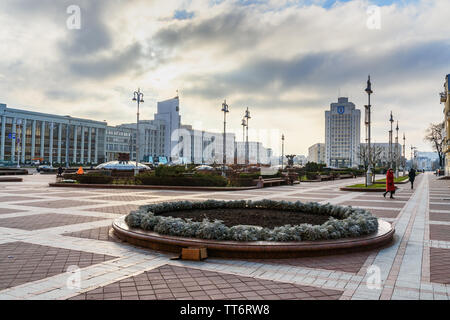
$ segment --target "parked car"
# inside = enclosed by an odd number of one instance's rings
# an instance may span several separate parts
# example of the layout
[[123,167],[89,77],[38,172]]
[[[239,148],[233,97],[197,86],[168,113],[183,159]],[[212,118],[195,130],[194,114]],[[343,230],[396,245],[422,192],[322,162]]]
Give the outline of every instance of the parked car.
[[51,173],[56,172],[57,169],[49,165],[42,165],[38,166],[36,170],[38,171],[36,172],[43,173]]

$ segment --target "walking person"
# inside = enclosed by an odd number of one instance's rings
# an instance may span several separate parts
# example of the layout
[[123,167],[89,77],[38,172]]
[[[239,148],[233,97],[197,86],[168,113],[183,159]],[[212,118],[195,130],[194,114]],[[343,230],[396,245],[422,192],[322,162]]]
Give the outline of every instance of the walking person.
[[57,175],[58,177],[62,177],[63,171],[64,171],[62,167],[60,165],[57,172],[58,174]]
[[388,169],[386,176],[386,192],[382,195],[386,198],[386,194],[390,192],[390,198],[393,199],[394,199],[393,195],[395,192],[396,188],[394,184],[394,176],[393,169],[391,168]]
[[409,176],[409,180],[411,183],[411,189],[413,189],[413,184],[415,179],[416,173],[416,171],[412,168],[411,168],[408,175]]

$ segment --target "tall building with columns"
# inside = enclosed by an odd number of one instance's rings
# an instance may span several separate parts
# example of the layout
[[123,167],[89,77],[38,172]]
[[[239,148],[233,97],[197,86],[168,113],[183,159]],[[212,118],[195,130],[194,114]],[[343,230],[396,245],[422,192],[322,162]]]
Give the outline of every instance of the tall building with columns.
[[74,163],[88,164],[93,163],[100,163],[105,161],[105,140],[106,122],[83,119],[66,116],[61,116],[16,109],[9,108],[4,104],[0,104],[0,161],[13,162],[20,160],[21,163],[30,162],[36,160],[43,162],[67,164]]

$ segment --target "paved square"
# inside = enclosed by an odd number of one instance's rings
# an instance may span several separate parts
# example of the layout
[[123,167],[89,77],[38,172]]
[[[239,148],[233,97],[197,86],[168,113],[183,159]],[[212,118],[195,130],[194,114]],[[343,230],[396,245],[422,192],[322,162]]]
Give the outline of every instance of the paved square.
[[35,230],[58,227],[65,225],[78,224],[95,221],[102,220],[106,220],[103,218],[77,215],[59,214],[53,214],[35,214],[34,215],[22,216],[11,218],[0,219],[0,227],[23,229],[24,230]]
[[82,268],[109,260],[115,257],[74,250],[70,250],[54,247],[38,245],[22,242],[11,242],[4,244],[0,244],[0,290],[49,277],[66,272],[69,266],[75,266]]
[[290,300],[294,299],[305,300],[337,300],[341,295],[343,291],[320,289],[308,286],[302,286],[267,280],[260,280],[252,278],[182,267],[165,265],[155,269],[87,292],[72,298],[73,300],[86,299],[103,299],[126,300],[130,299],[149,300],[164,300],[168,299],[187,300],[245,299],[250,300],[268,299],[273,300]]
[[[0,299],[247,299],[371,299],[450,299],[450,182],[437,179],[434,175],[427,173],[418,176],[414,191],[409,189],[409,184],[400,185],[394,200],[386,199],[379,193],[342,192],[339,188],[351,184],[364,182],[362,178],[276,187],[268,189],[226,192],[113,189],[64,189],[47,187],[55,176],[47,175],[26,175],[22,183],[0,183]],[[391,223],[397,229],[394,241],[386,247],[366,251],[318,257],[308,257],[292,259],[250,260],[208,258],[203,263],[170,259],[175,255],[136,247],[116,240],[110,236],[111,223],[115,217],[126,214],[144,204],[171,201],[214,199],[246,199],[257,200],[265,198],[292,201],[313,201],[364,208]],[[79,266],[80,287],[74,289],[67,286],[68,266]],[[380,270],[381,289],[372,290],[366,284],[374,270]]]

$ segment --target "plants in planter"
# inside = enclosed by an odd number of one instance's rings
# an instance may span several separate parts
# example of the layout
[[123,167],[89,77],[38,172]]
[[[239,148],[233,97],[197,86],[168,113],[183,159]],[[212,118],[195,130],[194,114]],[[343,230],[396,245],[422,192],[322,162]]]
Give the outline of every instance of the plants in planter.
[[228,183],[227,179],[219,175],[214,175],[202,174],[196,173],[189,176],[159,176],[154,173],[143,173],[136,176],[136,183],[144,185],[153,185],[176,186],[204,186],[225,187]]
[[113,180],[113,177],[99,173],[86,173],[88,174],[79,175],[76,179],[79,183],[84,184],[111,184]]
[[[198,202],[185,201],[160,203],[143,206],[126,216],[125,221],[129,227],[152,231],[162,234],[176,236],[206,239],[243,241],[302,241],[336,239],[350,237],[356,237],[370,234],[378,230],[378,220],[369,211],[348,207],[336,206],[329,204],[322,205],[315,202],[308,203],[265,200],[256,201],[246,200],[232,201],[222,201],[210,200]],[[175,218],[170,216],[162,216],[157,214],[168,212],[188,210],[196,210],[199,209],[207,210],[222,209],[266,209],[279,210],[282,215],[284,211],[314,214],[329,215],[329,220],[320,225],[313,225],[305,223],[298,225],[288,225],[272,228],[266,228],[250,225],[236,225],[228,228],[221,220],[210,221],[206,219],[200,222],[195,222],[190,219]]]

